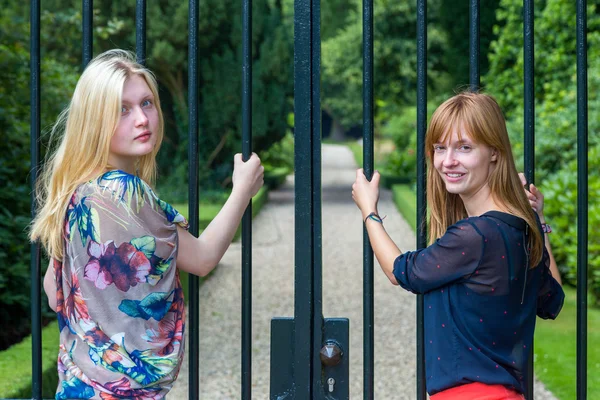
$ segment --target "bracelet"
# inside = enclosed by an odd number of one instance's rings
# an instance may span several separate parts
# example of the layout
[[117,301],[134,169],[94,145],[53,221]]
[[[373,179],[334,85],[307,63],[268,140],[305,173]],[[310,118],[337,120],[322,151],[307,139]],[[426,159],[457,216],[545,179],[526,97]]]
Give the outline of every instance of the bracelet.
[[383,220],[386,216],[383,217],[383,218],[378,215],[377,213],[373,212],[372,212],[366,217],[364,222],[366,223],[368,219],[371,219],[381,224],[383,224]]
[[550,225],[545,223],[542,223],[541,225],[544,233],[551,233],[552,231],[552,229]]

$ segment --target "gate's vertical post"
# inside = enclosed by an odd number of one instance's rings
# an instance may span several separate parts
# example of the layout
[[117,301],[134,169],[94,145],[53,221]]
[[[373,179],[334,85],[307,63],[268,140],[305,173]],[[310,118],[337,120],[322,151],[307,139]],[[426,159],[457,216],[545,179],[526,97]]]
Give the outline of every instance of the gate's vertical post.
[[82,63],[82,69],[84,69],[91,60],[93,52],[93,34],[92,30],[93,24],[93,0],[83,0],[82,7],[82,31],[83,35],[82,42],[83,46]]
[[[372,178],[374,167],[373,118],[373,0],[363,0],[363,161],[364,173],[369,182]],[[364,399],[372,400],[374,396],[374,270],[374,257],[366,226],[363,226],[363,359],[364,369],[363,373]]]
[[[30,146],[31,164],[30,168],[31,184],[31,218],[35,216],[37,205],[35,194],[35,189],[38,173],[38,168],[40,157],[39,137],[40,133],[40,0],[32,0],[30,7],[30,100],[31,108],[30,131]],[[41,329],[41,285],[40,246],[39,241],[31,244],[30,251],[31,257],[30,261],[31,279],[31,323],[32,345],[32,399],[42,399],[42,360],[41,354],[42,350]]]
[[[424,148],[427,118],[427,0],[417,0],[417,248],[423,248],[427,246],[426,217],[426,204],[425,191],[426,169]],[[417,395],[417,400],[426,400],[425,362],[424,335],[424,303],[423,294],[418,294],[417,299]]]
[[[534,85],[534,0],[524,0],[524,7],[523,11],[524,17],[523,29],[524,43],[524,163],[525,175],[528,182],[534,183],[535,179],[535,169],[534,165],[535,159],[535,108]],[[530,346],[527,369],[526,380],[526,391],[525,396],[527,400],[533,400],[533,342]]]
[[313,213],[312,194],[313,190],[312,179],[313,158],[312,149],[312,113],[313,109],[312,80],[312,0],[296,0],[294,4],[294,96],[295,126],[294,130],[295,142],[295,254],[294,331],[293,345],[294,349],[294,361],[295,397],[300,398],[313,399],[311,379],[313,373],[314,343],[313,319],[314,307],[314,296],[313,255],[314,245],[312,225],[313,221]]
[[535,178],[534,173],[534,165],[535,157],[534,152],[535,108],[534,85],[534,0],[524,0],[524,96],[524,158],[525,174],[527,178],[528,182],[534,183]]
[[322,215],[321,192],[321,121],[322,117],[321,104],[321,79],[320,75],[321,71],[320,0],[311,0],[311,40],[310,44],[311,58],[311,127],[311,137],[312,169],[311,174],[312,184],[311,188],[312,198],[312,232],[313,236],[312,255],[312,262],[313,274],[312,281],[313,285],[312,294],[313,298],[312,331],[313,340],[312,347],[312,386],[313,398],[323,398],[323,384],[322,380],[323,372],[321,363],[320,354],[324,333],[324,325],[322,307]]
[[470,3],[470,90],[474,92],[478,90],[480,86],[480,0],[471,0]]
[[577,400],[583,400],[587,399],[587,284],[588,268],[587,264],[588,254],[588,141],[587,56],[587,0],[577,0],[577,34],[577,108],[578,112],[577,121],[577,188],[578,192],[577,245],[577,378]]
[[[199,191],[198,170],[199,166],[198,145],[198,134],[199,130],[198,111],[199,96],[198,85],[198,62],[199,0],[189,0],[188,85],[189,148],[188,146],[189,192],[188,198],[189,206],[189,230],[192,235],[199,236]],[[198,288],[199,280],[197,276],[190,274],[189,279],[189,296],[188,303],[189,315],[188,319],[190,348],[189,353],[189,399],[199,399],[199,292]]]
[[[251,200],[242,218],[242,333],[241,344],[242,348],[241,361],[241,368],[242,372],[241,383],[242,400],[251,400],[251,353],[252,321],[251,317],[252,307],[252,202]],[[250,158],[252,150],[252,45],[251,41],[252,35],[252,0],[242,0],[242,154],[244,162]]]
[[146,0],[136,0],[136,54],[137,62],[145,66],[146,60]]

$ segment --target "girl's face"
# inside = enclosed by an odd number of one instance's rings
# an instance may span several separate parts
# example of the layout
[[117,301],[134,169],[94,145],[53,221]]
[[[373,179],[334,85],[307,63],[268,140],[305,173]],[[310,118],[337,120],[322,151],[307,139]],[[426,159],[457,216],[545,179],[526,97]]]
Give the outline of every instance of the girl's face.
[[445,184],[447,192],[460,195],[465,204],[471,199],[484,200],[489,197],[489,189],[488,178],[495,165],[497,157],[495,150],[484,144],[474,142],[463,128],[460,141],[457,130],[453,128],[445,143],[436,143],[433,147],[433,161],[434,167],[440,175]]
[[110,165],[130,173],[135,173],[135,163],[139,157],[151,153],[157,141],[158,113],[154,103],[154,97],[143,76],[133,75],[125,81],[122,94],[121,115],[115,132],[111,138],[109,160]]

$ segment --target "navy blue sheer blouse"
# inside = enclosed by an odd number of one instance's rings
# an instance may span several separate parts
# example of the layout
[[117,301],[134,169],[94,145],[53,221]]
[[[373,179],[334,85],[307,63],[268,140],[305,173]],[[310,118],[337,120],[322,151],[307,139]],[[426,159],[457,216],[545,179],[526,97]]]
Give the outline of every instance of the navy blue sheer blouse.
[[490,211],[479,217],[466,218],[449,227],[445,234],[433,244],[424,249],[399,255],[394,264],[394,276],[403,289],[424,294],[425,348],[425,361],[427,389],[430,395],[459,385],[477,382],[488,384],[499,384],[525,394],[527,364],[533,339],[536,315],[546,319],[554,319],[561,310],[565,293],[549,271],[549,256],[545,248],[542,261],[534,268],[528,268],[527,255],[524,248],[526,241],[526,222],[519,217],[496,211]]

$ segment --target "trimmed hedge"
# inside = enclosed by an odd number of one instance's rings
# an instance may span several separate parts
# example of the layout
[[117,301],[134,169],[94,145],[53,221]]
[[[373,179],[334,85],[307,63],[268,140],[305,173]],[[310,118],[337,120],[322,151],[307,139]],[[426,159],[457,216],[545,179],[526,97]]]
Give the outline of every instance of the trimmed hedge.
[[417,223],[416,206],[416,195],[412,188],[412,185],[404,184],[392,185],[392,190],[393,200],[397,208],[414,231],[416,232]]

